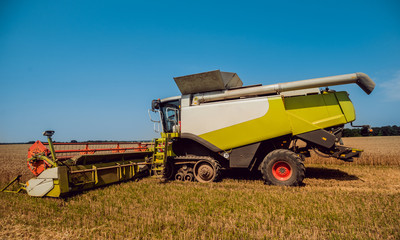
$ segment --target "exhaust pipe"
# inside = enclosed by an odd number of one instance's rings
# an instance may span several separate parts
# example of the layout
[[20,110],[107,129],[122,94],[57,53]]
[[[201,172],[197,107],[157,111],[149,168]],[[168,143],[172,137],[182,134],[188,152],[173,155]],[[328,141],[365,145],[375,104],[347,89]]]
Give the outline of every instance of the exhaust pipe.
[[361,73],[354,73],[350,74],[341,75],[319,78],[303,80],[291,82],[274,84],[270,85],[251,87],[238,89],[226,90],[220,93],[213,92],[200,94],[196,94],[194,97],[194,104],[235,98],[262,95],[274,94],[278,94],[282,92],[305,89],[312,88],[323,87],[356,83],[362,90],[368,94],[372,92],[375,86],[374,82],[367,74]]

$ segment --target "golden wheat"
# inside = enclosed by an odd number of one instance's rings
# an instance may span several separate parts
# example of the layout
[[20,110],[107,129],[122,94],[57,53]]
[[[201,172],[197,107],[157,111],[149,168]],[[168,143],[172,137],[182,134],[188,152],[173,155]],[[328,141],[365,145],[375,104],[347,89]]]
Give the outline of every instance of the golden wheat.
[[[82,193],[66,199],[32,198],[25,194],[0,193],[0,239],[201,239],[280,239],[284,238],[297,239],[400,239],[400,169],[397,155],[400,137],[390,138],[357,138],[345,139],[346,145],[365,149],[368,161],[339,165],[340,160],[332,160],[332,164],[324,160],[313,158],[306,162],[306,176],[304,187],[281,187],[264,185],[261,180],[226,178],[221,182],[209,184],[178,182],[169,182],[162,185],[157,179],[147,178],[140,181],[123,183]],[[30,174],[25,165],[27,145],[2,145],[0,149],[0,167],[2,175],[8,172]],[[309,164],[317,160],[325,164]],[[380,159],[372,159],[373,155]]]
[[319,156],[313,152],[311,158],[306,159],[306,163],[311,163],[336,164],[349,164],[353,165],[357,164],[362,165],[371,165],[400,166],[400,136],[389,136],[387,137],[361,137],[343,138],[344,147],[345,146],[364,150],[360,158],[355,158],[353,163],[346,163],[342,161],[332,158],[324,158]]

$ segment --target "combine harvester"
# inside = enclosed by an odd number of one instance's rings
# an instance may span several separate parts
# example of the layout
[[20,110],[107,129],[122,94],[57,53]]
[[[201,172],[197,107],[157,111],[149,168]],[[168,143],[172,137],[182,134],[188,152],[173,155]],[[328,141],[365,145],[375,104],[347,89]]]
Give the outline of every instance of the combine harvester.
[[[96,154],[90,149],[80,150],[85,154],[72,157],[57,157],[51,139],[54,131],[47,131],[43,134],[49,138],[49,149],[38,141],[31,148],[28,157],[28,166],[37,177],[30,180],[18,190],[26,190],[29,195],[59,197],[86,190],[147,175],[157,176],[164,180],[173,180],[207,182],[213,182],[220,179],[222,170],[241,168],[252,172],[261,171],[266,184],[290,186],[299,186],[305,177],[305,168],[303,162],[312,150],[327,157],[331,157],[350,162],[361,155],[362,150],[342,146],[342,132],[346,123],[352,123],[356,119],[354,107],[347,92],[336,92],[326,87],[355,83],[369,95],[376,85],[364,72],[269,85],[242,86],[242,82],[236,74],[219,70],[175,78],[176,84],[183,95],[163,99],[153,100],[149,113],[156,130],[161,133],[161,138],[154,139],[151,148],[133,148],[131,152]],[[372,131],[368,125],[362,125],[362,132],[367,134]]]

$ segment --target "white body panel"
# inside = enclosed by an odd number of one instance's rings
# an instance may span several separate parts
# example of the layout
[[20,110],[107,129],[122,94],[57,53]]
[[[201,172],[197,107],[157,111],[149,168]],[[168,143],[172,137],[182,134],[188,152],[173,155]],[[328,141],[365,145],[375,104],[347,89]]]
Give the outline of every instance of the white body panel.
[[42,197],[52,190],[54,186],[53,179],[38,179],[34,178],[34,179],[29,180],[26,188],[28,195],[38,197]]
[[38,176],[36,177],[39,179],[57,179],[59,178],[58,171],[58,167],[54,167],[56,168],[50,168],[45,170]]
[[181,114],[182,124],[181,128],[182,133],[189,133],[197,135],[200,135],[217,130],[231,126],[245,122],[259,118],[267,114],[269,106],[268,99],[269,98],[263,97],[262,98],[240,99],[221,102],[209,103],[203,104],[196,106],[186,106],[182,104]]
[[53,179],[57,179],[59,178],[58,171],[58,167],[54,168],[50,168],[43,171],[40,175],[35,178],[28,180],[26,190],[29,196],[42,197],[52,190],[54,187]]

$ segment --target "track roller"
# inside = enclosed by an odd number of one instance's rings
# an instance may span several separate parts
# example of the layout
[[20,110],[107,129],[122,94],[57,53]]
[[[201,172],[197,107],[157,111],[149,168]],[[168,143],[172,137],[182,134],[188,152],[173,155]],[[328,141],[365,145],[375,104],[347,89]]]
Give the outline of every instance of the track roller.
[[182,172],[178,172],[175,176],[175,180],[182,181],[184,181],[185,180],[184,175]]
[[180,167],[175,175],[175,180],[184,181],[192,181],[194,180],[193,169],[190,165],[185,164]]
[[187,181],[193,181],[194,180],[194,176],[193,173],[188,173],[184,176],[184,180]]

